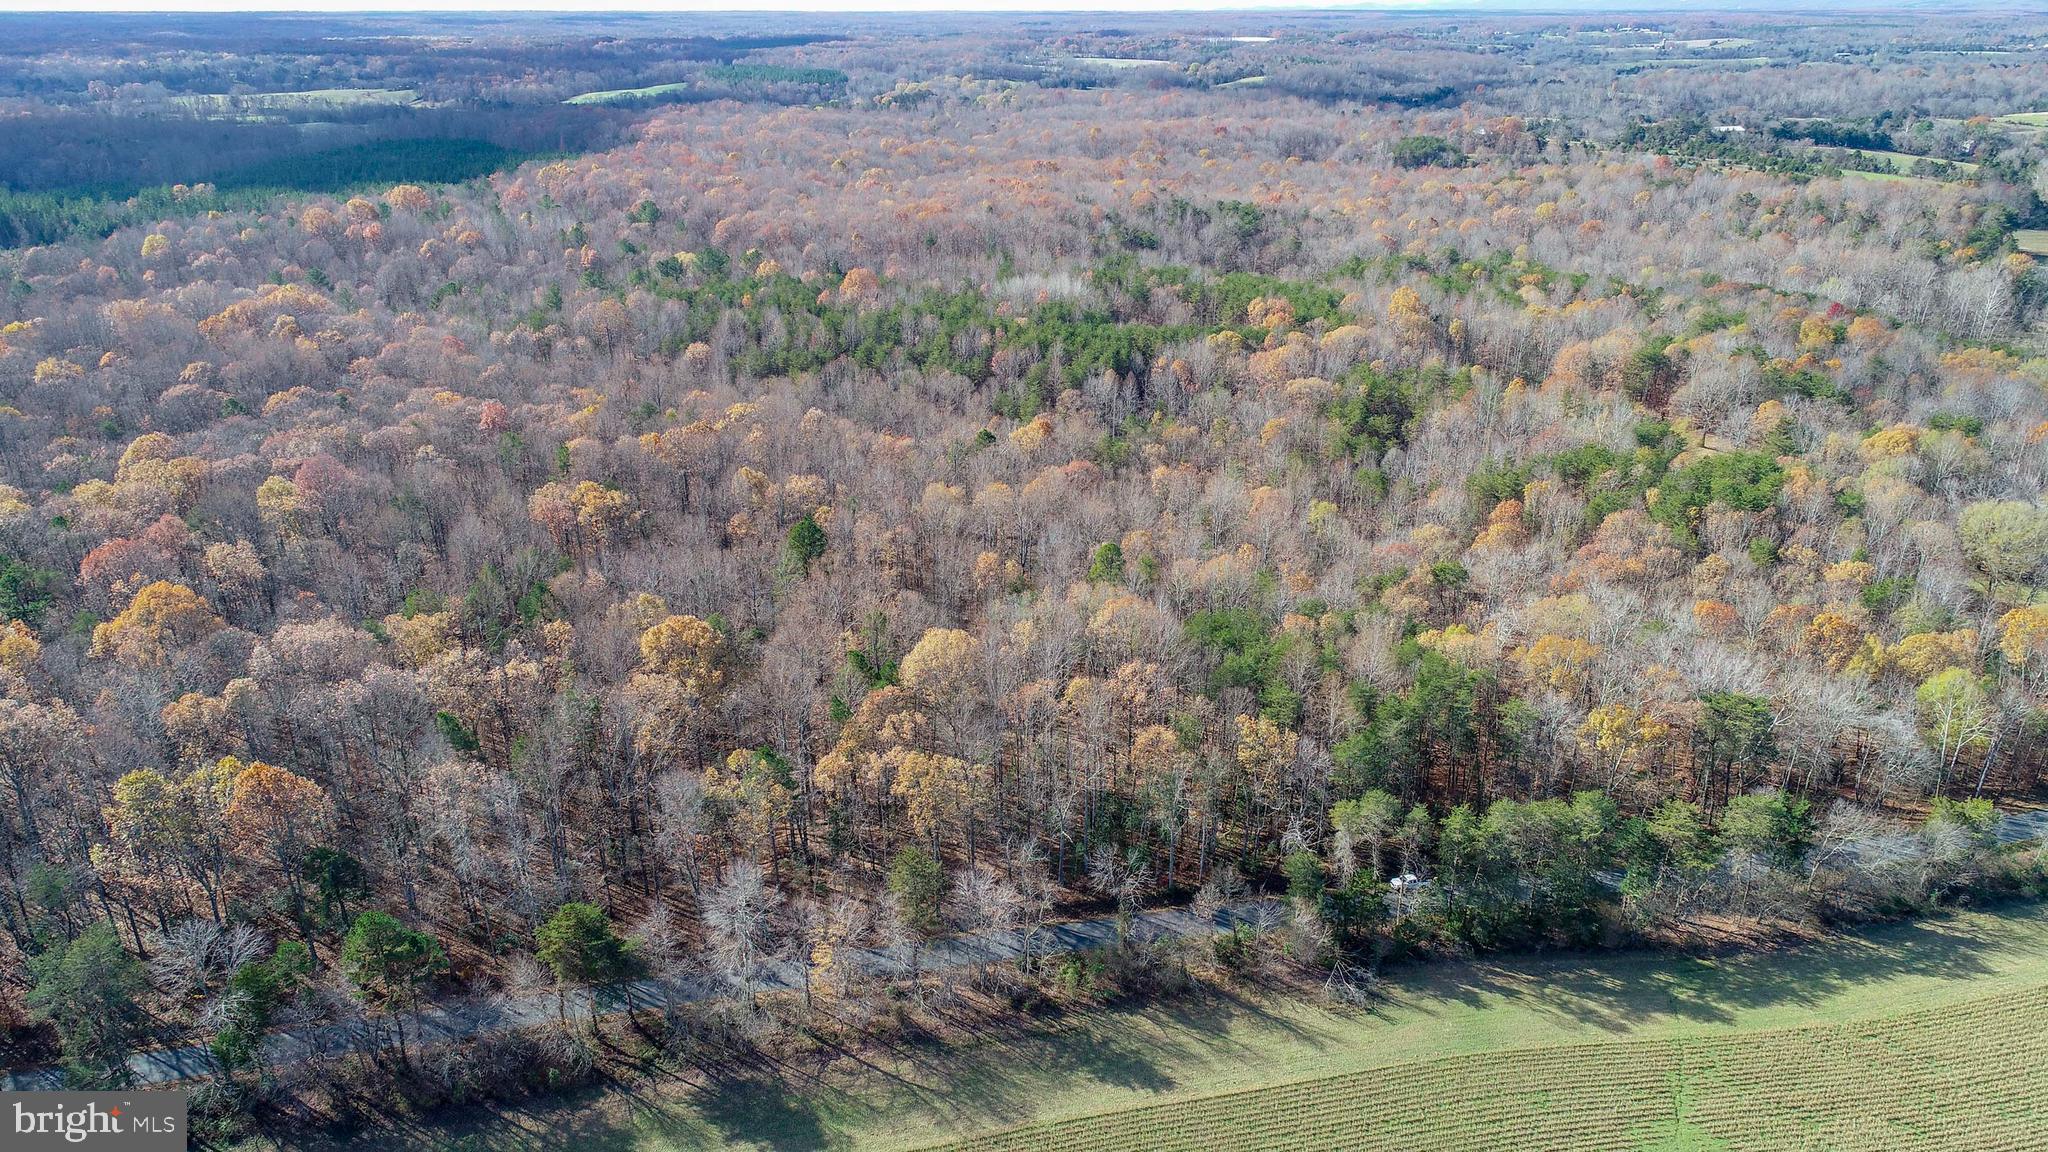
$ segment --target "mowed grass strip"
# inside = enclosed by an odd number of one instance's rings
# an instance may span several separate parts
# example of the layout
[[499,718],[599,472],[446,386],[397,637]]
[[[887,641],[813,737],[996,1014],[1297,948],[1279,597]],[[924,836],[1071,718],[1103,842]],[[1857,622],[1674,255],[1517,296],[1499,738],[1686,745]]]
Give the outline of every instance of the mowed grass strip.
[[1401,1152],[1445,1150],[1846,1150],[2039,1148],[2048,1113],[2048,987],[1870,1022],[1718,1036],[1627,1041],[1476,1054],[1175,1101],[978,1137],[945,1146],[951,1152],[1280,1152],[1323,1149]]

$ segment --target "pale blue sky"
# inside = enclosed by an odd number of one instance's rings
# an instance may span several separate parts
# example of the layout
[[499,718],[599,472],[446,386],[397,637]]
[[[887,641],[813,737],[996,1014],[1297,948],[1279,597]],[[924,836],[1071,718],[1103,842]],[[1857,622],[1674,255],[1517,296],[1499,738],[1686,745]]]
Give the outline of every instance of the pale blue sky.
[[1051,0],[587,0],[472,0],[463,4],[441,0],[111,0],[0,0],[0,12],[154,12],[293,11],[350,13],[459,11],[674,12],[788,11],[811,12],[912,12],[1067,11],[1119,12],[1208,11],[1343,7],[1383,9],[1471,8],[1472,4],[1444,4],[1434,0],[1292,0],[1282,3],[1249,3],[1245,0]]

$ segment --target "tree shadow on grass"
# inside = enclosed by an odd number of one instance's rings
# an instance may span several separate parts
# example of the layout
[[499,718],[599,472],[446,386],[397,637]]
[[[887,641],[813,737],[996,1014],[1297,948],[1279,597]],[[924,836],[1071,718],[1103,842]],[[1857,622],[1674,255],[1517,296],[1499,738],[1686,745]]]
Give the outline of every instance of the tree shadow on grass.
[[370,1126],[332,1129],[278,1137],[275,1147],[304,1152],[340,1152],[372,1148],[381,1152],[548,1152],[571,1147],[589,1152],[631,1146],[631,1126],[620,1124],[612,1113],[598,1107],[618,1084],[603,1080],[566,1089],[545,1099],[508,1104],[477,1100],[423,1117],[404,1114],[386,1115]]
[[757,1074],[745,1076],[716,1075],[694,1095],[695,1110],[705,1123],[722,1135],[727,1146],[746,1143],[765,1148],[794,1151],[849,1147],[845,1135],[830,1130],[810,1094],[793,1089],[782,1076]]
[[1170,1091],[1176,1087],[1176,1080],[1162,1070],[1159,1053],[1155,1046],[1097,1033],[1092,1042],[1070,1049],[1065,1071],[1072,1076],[1087,1078],[1108,1087],[1156,1094]]
[[1429,1015],[1431,1000],[1450,1000],[1474,1008],[1507,1003],[1554,1018],[1559,1022],[1623,1035],[1663,1018],[1708,1025],[1734,1025],[1742,1014],[1775,1009],[1812,1009],[1858,986],[1908,976],[1962,981],[1994,974],[1987,957],[2017,947],[2009,932],[2012,922],[2040,916],[2038,905],[1999,909],[1990,921],[1932,917],[1885,925],[1774,951],[1691,956],[1654,952],[1526,956],[1410,968],[1396,972],[1397,1000],[1406,1008]]
[[1270,1052],[1239,1037],[1248,1027],[1259,1036],[1287,1035],[1305,1048],[1319,1050],[1342,1042],[1341,1037],[1309,1028],[1234,990],[1203,989],[1180,995],[1053,1012],[1024,1027],[963,1018],[954,1022],[955,1039],[919,1038],[883,1044],[891,1068],[878,1069],[864,1056],[847,1055],[869,1087],[859,1092],[858,1106],[873,1116],[890,1116],[960,1134],[1039,1120],[1047,1101],[1089,1096],[1099,1087],[1104,1098],[1141,1103],[1186,1089],[1184,1068],[1252,1066],[1270,1057]]
[[1174,1046],[1121,1034],[1090,1019],[1071,1029],[1019,1032],[996,1029],[983,1030],[973,1044],[935,1048],[925,1054],[941,1071],[942,1091],[920,1094],[920,1108],[949,1122],[971,1126],[1025,1121],[1033,1117],[1049,1091],[1069,1090],[1082,1082],[1142,1095],[1172,1092],[1178,1083],[1165,1069],[1175,1056]]
[[[1144,1047],[1171,1055],[1182,1055],[1194,1048],[1212,1052],[1225,1045],[1252,1050],[1231,1037],[1253,1021],[1265,1032],[1280,1032],[1301,1043],[1319,1047],[1331,1041],[1329,1036],[1304,1027],[1297,1020],[1272,1012],[1262,1000],[1230,985],[1197,985],[1179,992],[1150,996],[1136,996],[1100,1005],[1062,1008],[1021,1025],[1007,1020],[960,1021],[959,1028],[973,1037],[973,1046],[993,1049],[1030,1050],[1073,1043],[1124,1048],[1128,1028],[1118,1022],[1141,1017],[1147,1030],[1162,1035],[1145,1037]],[[928,1045],[929,1053],[951,1061],[960,1050],[958,1045],[940,1042]]]

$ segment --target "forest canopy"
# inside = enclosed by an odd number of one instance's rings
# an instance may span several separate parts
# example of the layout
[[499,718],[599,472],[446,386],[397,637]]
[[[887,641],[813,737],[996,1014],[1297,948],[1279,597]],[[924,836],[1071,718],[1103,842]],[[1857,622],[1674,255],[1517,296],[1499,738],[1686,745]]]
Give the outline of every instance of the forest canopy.
[[[438,64],[398,36],[319,67],[365,138],[308,149],[330,110],[263,108],[264,74],[210,70],[159,44],[96,77],[61,50],[7,64],[5,101],[28,118],[104,117],[102,145],[160,121],[262,153],[230,167],[112,189],[85,147],[0,196],[0,952],[13,1017],[79,1067],[107,1067],[147,1001],[241,1067],[284,1013],[397,1019],[449,989],[564,987],[701,968],[752,1012],[771,954],[832,979],[832,949],[887,943],[1262,886],[1312,910],[1324,958],[1593,942],[1698,915],[1885,901],[1827,871],[1896,859],[1854,848],[1907,821],[1917,894],[1940,890],[1985,843],[1990,798],[2031,793],[2048,767],[2048,361],[2041,358],[2040,181],[2043,73],[1899,36],[1901,65],[1762,15],[1734,27],[1765,47],[1720,50],[1691,16],[1646,31],[1519,17],[1472,25],[1322,15],[1231,38],[1143,20],[1122,31],[978,22],[933,39],[803,26],[767,39],[481,35]],[[274,149],[218,125],[200,95],[292,132]],[[58,1006],[87,965],[113,973],[92,1019]],[[1955,34],[2015,54],[2033,24],[1985,19]],[[289,36],[244,54],[280,62],[313,55]]]

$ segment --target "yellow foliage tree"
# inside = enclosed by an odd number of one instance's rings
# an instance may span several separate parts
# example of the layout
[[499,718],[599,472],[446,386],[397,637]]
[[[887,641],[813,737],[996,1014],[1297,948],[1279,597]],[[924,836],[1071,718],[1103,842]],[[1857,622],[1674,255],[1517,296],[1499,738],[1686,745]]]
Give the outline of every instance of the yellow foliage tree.
[[890,792],[904,802],[906,814],[914,830],[936,846],[946,822],[961,818],[968,810],[978,772],[974,765],[953,756],[899,748],[889,756],[895,773]]
[[1418,292],[1412,286],[1402,285],[1395,290],[1390,299],[1387,311],[1388,319],[1402,336],[1411,339],[1418,339],[1427,334],[1431,320],[1430,316]]
[[1297,734],[1281,726],[1268,717],[1240,715],[1234,719],[1238,737],[1235,749],[1236,761],[1261,796],[1270,799],[1279,795],[1286,772],[1295,759],[1299,738]]
[[1553,634],[1548,634],[1540,637],[1528,647],[1522,657],[1523,666],[1530,679],[1560,693],[1573,694],[1583,690],[1587,684],[1592,664],[1600,652],[1599,647],[1583,639]]
[[1050,417],[1044,414],[1040,414],[1012,431],[1009,435],[1010,442],[1019,450],[1028,454],[1040,446],[1050,437],[1053,426]]
[[586,480],[572,484],[562,481],[551,481],[535,491],[529,498],[528,507],[530,518],[547,530],[560,546],[578,558],[600,551],[632,521],[631,499],[623,492]]
[[1913,453],[1923,430],[1918,427],[1906,424],[1895,424],[1870,435],[1859,445],[1859,453],[1865,460],[1873,462],[1903,457]]
[[844,274],[839,289],[839,296],[844,303],[859,303],[872,299],[880,293],[880,281],[870,269],[855,267]]
[[255,497],[259,516],[272,530],[283,536],[297,534],[303,530],[306,508],[294,482],[282,476],[270,476],[258,486]]
[[1856,654],[1862,645],[1864,633],[1860,624],[1845,613],[1824,610],[1812,618],[1805,630],[1805,642],[1809,650],[1822,658],[1831,670],[1841,670]]
[[21,620],[13,620],[0,630],[0,668],[24,676],[38,663],[41,653],[41,646],[33,632]]
[[705,774],[705,797],[727,809],[742,842],[763,846],[772,864],[775,857],[775,831],[787,819],[794,799],[789,767],[781,758],[765,750],[737,749],[730,753],[722,765],[714,763]]
[[422,668],[449,649],[455,626],[455,615],[451,610],[432,613],[420,612],[408,617],[401,613],[386,616],[382,622],[392,656],[398,663],[411,668]]
[[900,680],[903,685],[930,699],[948,699],[969,691],[973,686],[981,654],[981,643],[969,633],[959,629],[936,628],[927,630],[900,662]]
[[415,212],[424,211],[432,206],[431,198],[421,187],[411,184],[400,184],[394,186],[385,193],[384,200],[393,209],[398,211]]
[[878,790],[892,768],[887,753],[900,746],[921,747],[929,741],[930,720],[916,709],[915,697],[905,688],[890,686],[868,693],[842,730],[832,750],[819,759],[812,776],[820,791],[831,793],[846,789]]
[[2048,605],[2035,604],[2009,610],[2000,620],[2000,649],[2009,670],[2019,677],[2023,686],[2035,691],[2048,685]]
[[165,665],[176,651],[194,644],[226,626],[205,600],[184,585],[158,580],[140,589],[122,614],[94,628],[90,652],[92,658],[112,658],[134,667],[155,667]]
[[1891,647],[1887,655],[1887,663],[1915,680],[1922,681],[1950,668],[1975,668],[1979,636],[1973,628],[1947,632],[1926,632],[1908,635]]
[[1643,770],[1649,767],[1648,759],[1671,734],[1671,726],[1646,709],[1638,709],[1622,703],[1602,705],[1591,710],[1577,733],[1582,748],[1601,759],[1613,773],[1628,768]]
[[720,633],[707,622],[693,615],[672,615],[644,631],[640,640],[643,671],[675,680],[686,690],[701,698],[710,696],[722,683],[723,676],[718,663],[724,641]]

